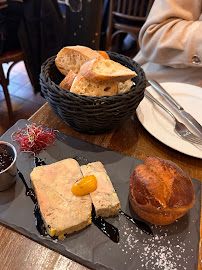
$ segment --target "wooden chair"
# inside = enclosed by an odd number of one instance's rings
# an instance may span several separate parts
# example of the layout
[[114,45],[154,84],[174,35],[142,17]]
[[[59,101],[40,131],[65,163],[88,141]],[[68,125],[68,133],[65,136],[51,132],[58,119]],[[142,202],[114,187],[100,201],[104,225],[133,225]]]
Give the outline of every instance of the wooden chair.
[[[9,82],[9,78],[10,72],[13,66],[20,61],[22,61],[26,62],[23,52],[22,50],[15,50],[7,52],[0,54],[0,83],[2,86],[5,97],[6,102],[8,111],[8,113],[10,124],[13,124],[14,122],[14,117],[13,113],[12,106],[8,89]],[[8,62],[13,62],[10,66],[6,74],[4,73],[3,66],[4,63],[10,63]],[[27,71],[31,81],[32,82],[30,73],[27,68]],[[25,62],[25,67],[26,65],[26,63]]]
[[111,50],[113,40],[114,40],[115,36],[119,35],[122,33],[131,34],[135,39],[137,43],[137,51],[139,51],[139,47],[138,38],[139,32],[146,19],[153,4],[154,0],[110,0],[109,15],[109,19],[106,38],[106,50]]

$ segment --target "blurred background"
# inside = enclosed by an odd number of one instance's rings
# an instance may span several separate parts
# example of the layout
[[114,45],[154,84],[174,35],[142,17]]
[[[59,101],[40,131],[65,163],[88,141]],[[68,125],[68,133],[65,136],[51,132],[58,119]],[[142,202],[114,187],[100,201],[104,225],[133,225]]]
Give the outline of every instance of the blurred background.
[[23,118],[27,119],[46,102],[40,91],[39,76],[42,63],[48,58],[58,53],[61,48],[72,45],[84,45],[96,50],[114,51],[128,56],[132,58],[136,55],[139,50],[138,39],[139,32],[147,17],[153,3],[151,0],[33,0],[0,0],[0,83],[0,136],[12,125],[18,120]]

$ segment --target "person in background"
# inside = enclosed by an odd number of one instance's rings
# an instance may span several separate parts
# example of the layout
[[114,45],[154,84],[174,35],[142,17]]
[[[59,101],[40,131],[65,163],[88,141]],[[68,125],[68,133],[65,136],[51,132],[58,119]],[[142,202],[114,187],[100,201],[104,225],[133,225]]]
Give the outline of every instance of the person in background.
[[202,87],[202,0],[155,0],[155,1],[148,17],[139,34],[139,42],[141,50],[139,52],[133,59],[140,64],[145,71],[147,79],[154,79],[160,82],[171,81],[191,84]]
[[8,0],[6,1],[0,0],[0,54],[17,49],[22,49],[30,75],[31,81],[35,92],[40,92],[41,89],[39,79],[42,63],[48,58],[56,54],[64,45],[64,40],[65,26],[61,11],[57,0]]
[[27,60],[27,64],[32,75],[32,84],[36,92],[41,92],[41,87],[39,81],[41,66],[48,58],[53,56],[57,54],[62,47],[64,47],[65,26],[64,19],[57,0],[24,0],[23,3],[23,19],[20,25],[18,34],[23,51]]
[[20,23],[23,16],[23,0],[19,0],[11,1],[13,0],[9,0],[5,1],[1,1],[0,18],[0,54],[4,53],[4,52],[13,50],[21,48],[20,47],[20,42],[18,36],[18,32]]

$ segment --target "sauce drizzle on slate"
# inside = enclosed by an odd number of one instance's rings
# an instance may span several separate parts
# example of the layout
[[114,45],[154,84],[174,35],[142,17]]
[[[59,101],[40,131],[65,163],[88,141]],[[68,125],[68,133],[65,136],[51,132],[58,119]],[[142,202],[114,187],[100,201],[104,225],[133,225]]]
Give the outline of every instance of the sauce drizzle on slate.
[[[35,194],[34,190],[31,188],[29,188],[26,182],[22,173],[18,170],[18,174],[25,186],[26,190],[26,196],[29,196],[32,200],[35,205],[34,211],[35,219],[35,224],[37,229],[42,236],[46,236],[48,235],[43,221],[38,203]],[[107,236],[113,241],[117,243],[119,240],[119,234],[118,229],[109,223],[104,220],[104,219],[100,217],[96,217],[94,208],[93,206],[92,217],[92,222]],[[46,165],[46,163],[41,159],[35,156],[34,161],[35,167],[38,166]],[[54,239],[56,238],[54,237],[50,237]]]
[[147,223],[144,222],[131,217],[121,210],[118,212],[130,221],[139,228],[145,233],[149,235],[150,235],[154,236],[152,231],[150,227]]
[[107,236],[114,242],[117,243],[119,242],[119,233],[117,228],[111,224],[109,223],[101,217],[100,216],[96,216],[94,207],[92,204],[92,222]]
[[39,166],[46,165],[45,161],[42,159],[35,156],[34,159],[34,163],[35,167]]
[[25,186],[26,190],[26,196],[30,197],[33,202],[35,206],[34,208],[34,212],[33,212],[35,216],[35,224],[38,231],[42,236],[46,236],[48,235],[45,227],[44,222],[42,218],[40,210],[35,194],[34,190],[31,188],[29,188],[26,182],[22,173],[18,170],[17,169],[18,174],[22,181]]
[[[26,188],[26,196],[30,197],[35,205],[34,210],[35,220],[35,224],[38,231],[42,236],[48,236],[45,226],[36,197],[34,190],[31,188],[29,188],[26,182],[22,173],[17,169],[18,174]],[[117,243],[119,242],[119,232],[117,228],[111,224],[106,221],[106,220],[99,216],[96,216],[96,215],[93,203],[92,206],[92,222],[108,237],[114,242]],[[153,235],[153,234],[149,226],[144,222],[134,219],[120,210],[120,214],[124,216],[134,224],[140,228],[141,230],[147,234]],[[35,156],[34,159],[34,163],[35,167],[39,166],[46,165],[45,161]],[[88,162],[88,160],[82,157],[78,157],[73,158],[78,162],[80,166],[82,165],[86,165]],[[57,237],[50,237],[53,239],[57,239]]]
[[[106,221],[106,220],[99,216],[96,216],[94,205],[92,203],[92,222],[108,237],[114,242],[117,243],[119,242],[119,232],[117,228],[111,224]],[[73,158],[78,162],[80,166],[85,165],[86,165],[89,163],[88,159],[85,158],[81,156],[77,156]]]
[[[100,216],[96,217],[94,206],[92,208],[92,222],[112,240],[112,241],[117,242],[119,241],[119,236],[118,229],[112,225],[107,222],[101,217]],[[120,214],[129,220],[140,229],[145,233],[153,236],[153,233],[149,225],[143,221],[138,220],[128,215],[121,210],[120,209]],[[86,165],[90,162],[85,157],[79,156],[74,157],[74,159],[78,162],[80,166],[85,165]]]

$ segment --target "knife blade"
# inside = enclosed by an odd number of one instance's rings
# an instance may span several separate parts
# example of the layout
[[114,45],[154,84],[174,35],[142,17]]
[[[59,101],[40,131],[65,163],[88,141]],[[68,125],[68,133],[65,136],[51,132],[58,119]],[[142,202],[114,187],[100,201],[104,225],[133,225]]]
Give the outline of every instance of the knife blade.
[[183,118],[187,120],[192,127],[196,132],[198,136],[202,137],[202,127],[194,117],[184,110],[184,108],[175,100],[173,98],[157,81],[150,79],[152,80],[148,80],[148,81],[152,87],[170,103],[180,114]]

